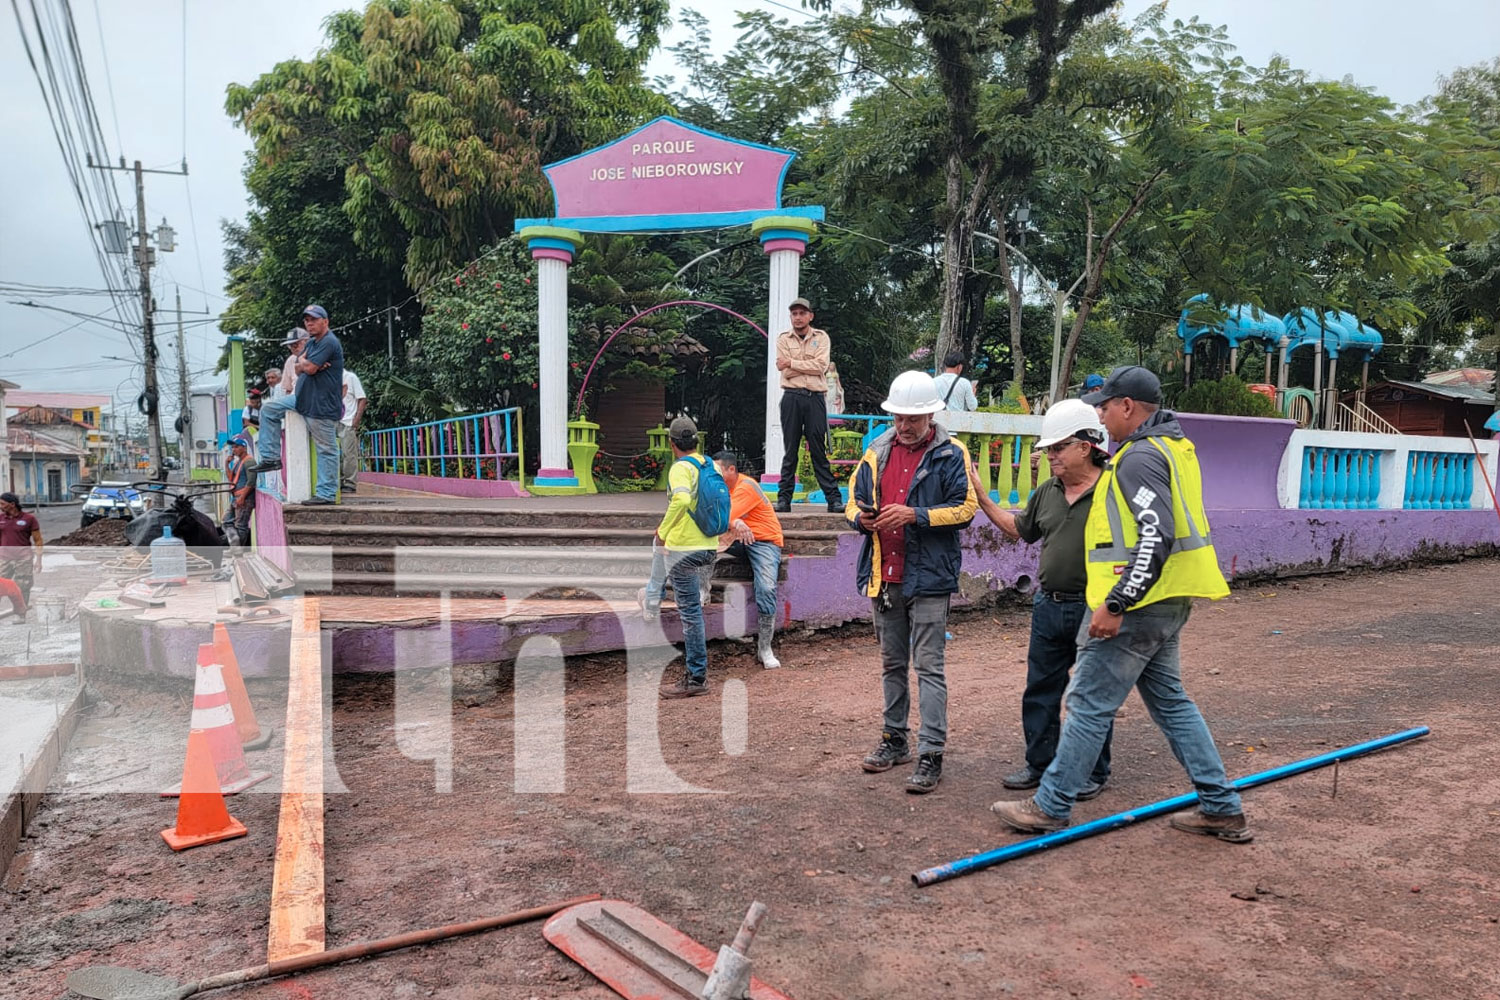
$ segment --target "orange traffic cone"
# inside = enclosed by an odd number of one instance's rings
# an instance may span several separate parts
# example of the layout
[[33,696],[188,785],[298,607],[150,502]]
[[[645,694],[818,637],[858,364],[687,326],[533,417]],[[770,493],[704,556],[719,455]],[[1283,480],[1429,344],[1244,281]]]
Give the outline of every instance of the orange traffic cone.
[[236,656],[227,629],[223,623],[215,623],[213,635],[213,647],[215,654],[215,662],[220,665],[241,744],[244,749],[259,749],[269,745],[273,732],[269,727],[263,732],[258,723],[240,671]]
[[175,827],[160,831],[164,840],[175,851],[247,835],[247,828],[229,815],[219,784],[208,733],[195,727],[190,733]]
[[[215,661],[213,644],[200,643],[191,730],[203,730],[218,777],[220,791],[224,794],[235,794],[269,777],[266,772],[250,772],[244,757],[220,666]],[[180,793],[181,785],[161,792],[163,796],[174,796]]]

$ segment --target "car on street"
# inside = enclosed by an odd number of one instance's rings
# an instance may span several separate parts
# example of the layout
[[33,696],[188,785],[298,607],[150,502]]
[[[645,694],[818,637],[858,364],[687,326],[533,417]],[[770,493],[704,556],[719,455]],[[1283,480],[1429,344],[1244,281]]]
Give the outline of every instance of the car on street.
[[82,506],[80,527],[87,527],[96,521],[107,518],[131,519],[145,512],[147,505],[145,496],[123,481],[104,481],[95,485],[90,491]]

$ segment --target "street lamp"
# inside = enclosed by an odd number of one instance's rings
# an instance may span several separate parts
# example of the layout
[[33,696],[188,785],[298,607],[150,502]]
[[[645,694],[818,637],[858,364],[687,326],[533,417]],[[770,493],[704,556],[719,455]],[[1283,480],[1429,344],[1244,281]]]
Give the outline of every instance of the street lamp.
[[1057,379],[1060,366],[1061,355],[1063,310],[1068,300],[1086,276],[1082,274],[1065,293],[1057,283],[1051,282],[1037,268],[1022,251],[997,237],[985,232],[974,233],[997,244],[1003,245],[1009,250],[1017,255],[1052,295],[1054,307],[1054,332],[1051,365],[1049,372],[1049,401],[1055,401],[1058,393]]

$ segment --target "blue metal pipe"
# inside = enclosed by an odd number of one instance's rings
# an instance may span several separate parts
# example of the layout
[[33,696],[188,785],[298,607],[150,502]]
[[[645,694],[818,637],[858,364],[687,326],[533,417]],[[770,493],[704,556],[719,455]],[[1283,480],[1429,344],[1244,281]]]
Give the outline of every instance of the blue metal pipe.
[[[1198,793],[1192,792],[1106,817],[921,871],[910,876],[918,887],[926,886],[1126,826],[1137,822],[1184,809],[1198,802]],[[1245,790],[1342,761],[1369,754],[1428,735],[1431,731],[1425,725],[1243,777],[1231,783],[1236,790]]]

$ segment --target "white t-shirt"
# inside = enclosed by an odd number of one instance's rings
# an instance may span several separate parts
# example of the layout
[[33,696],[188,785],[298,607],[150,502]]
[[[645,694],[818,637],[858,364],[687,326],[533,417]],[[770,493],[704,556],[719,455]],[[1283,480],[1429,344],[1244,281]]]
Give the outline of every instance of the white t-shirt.
[[344,427],[352,427],[358,402],[368,398],[357,375],[347,367],[343,371],[343,413],[341,420]]
[[[956,374],[945,372],[936,377],[935,382],[939,399],[947,399],[947,409],[953,411],[975,411],[979,405],[971,382],[966,378]],[[958,384],[954,385],[955,379]]]

